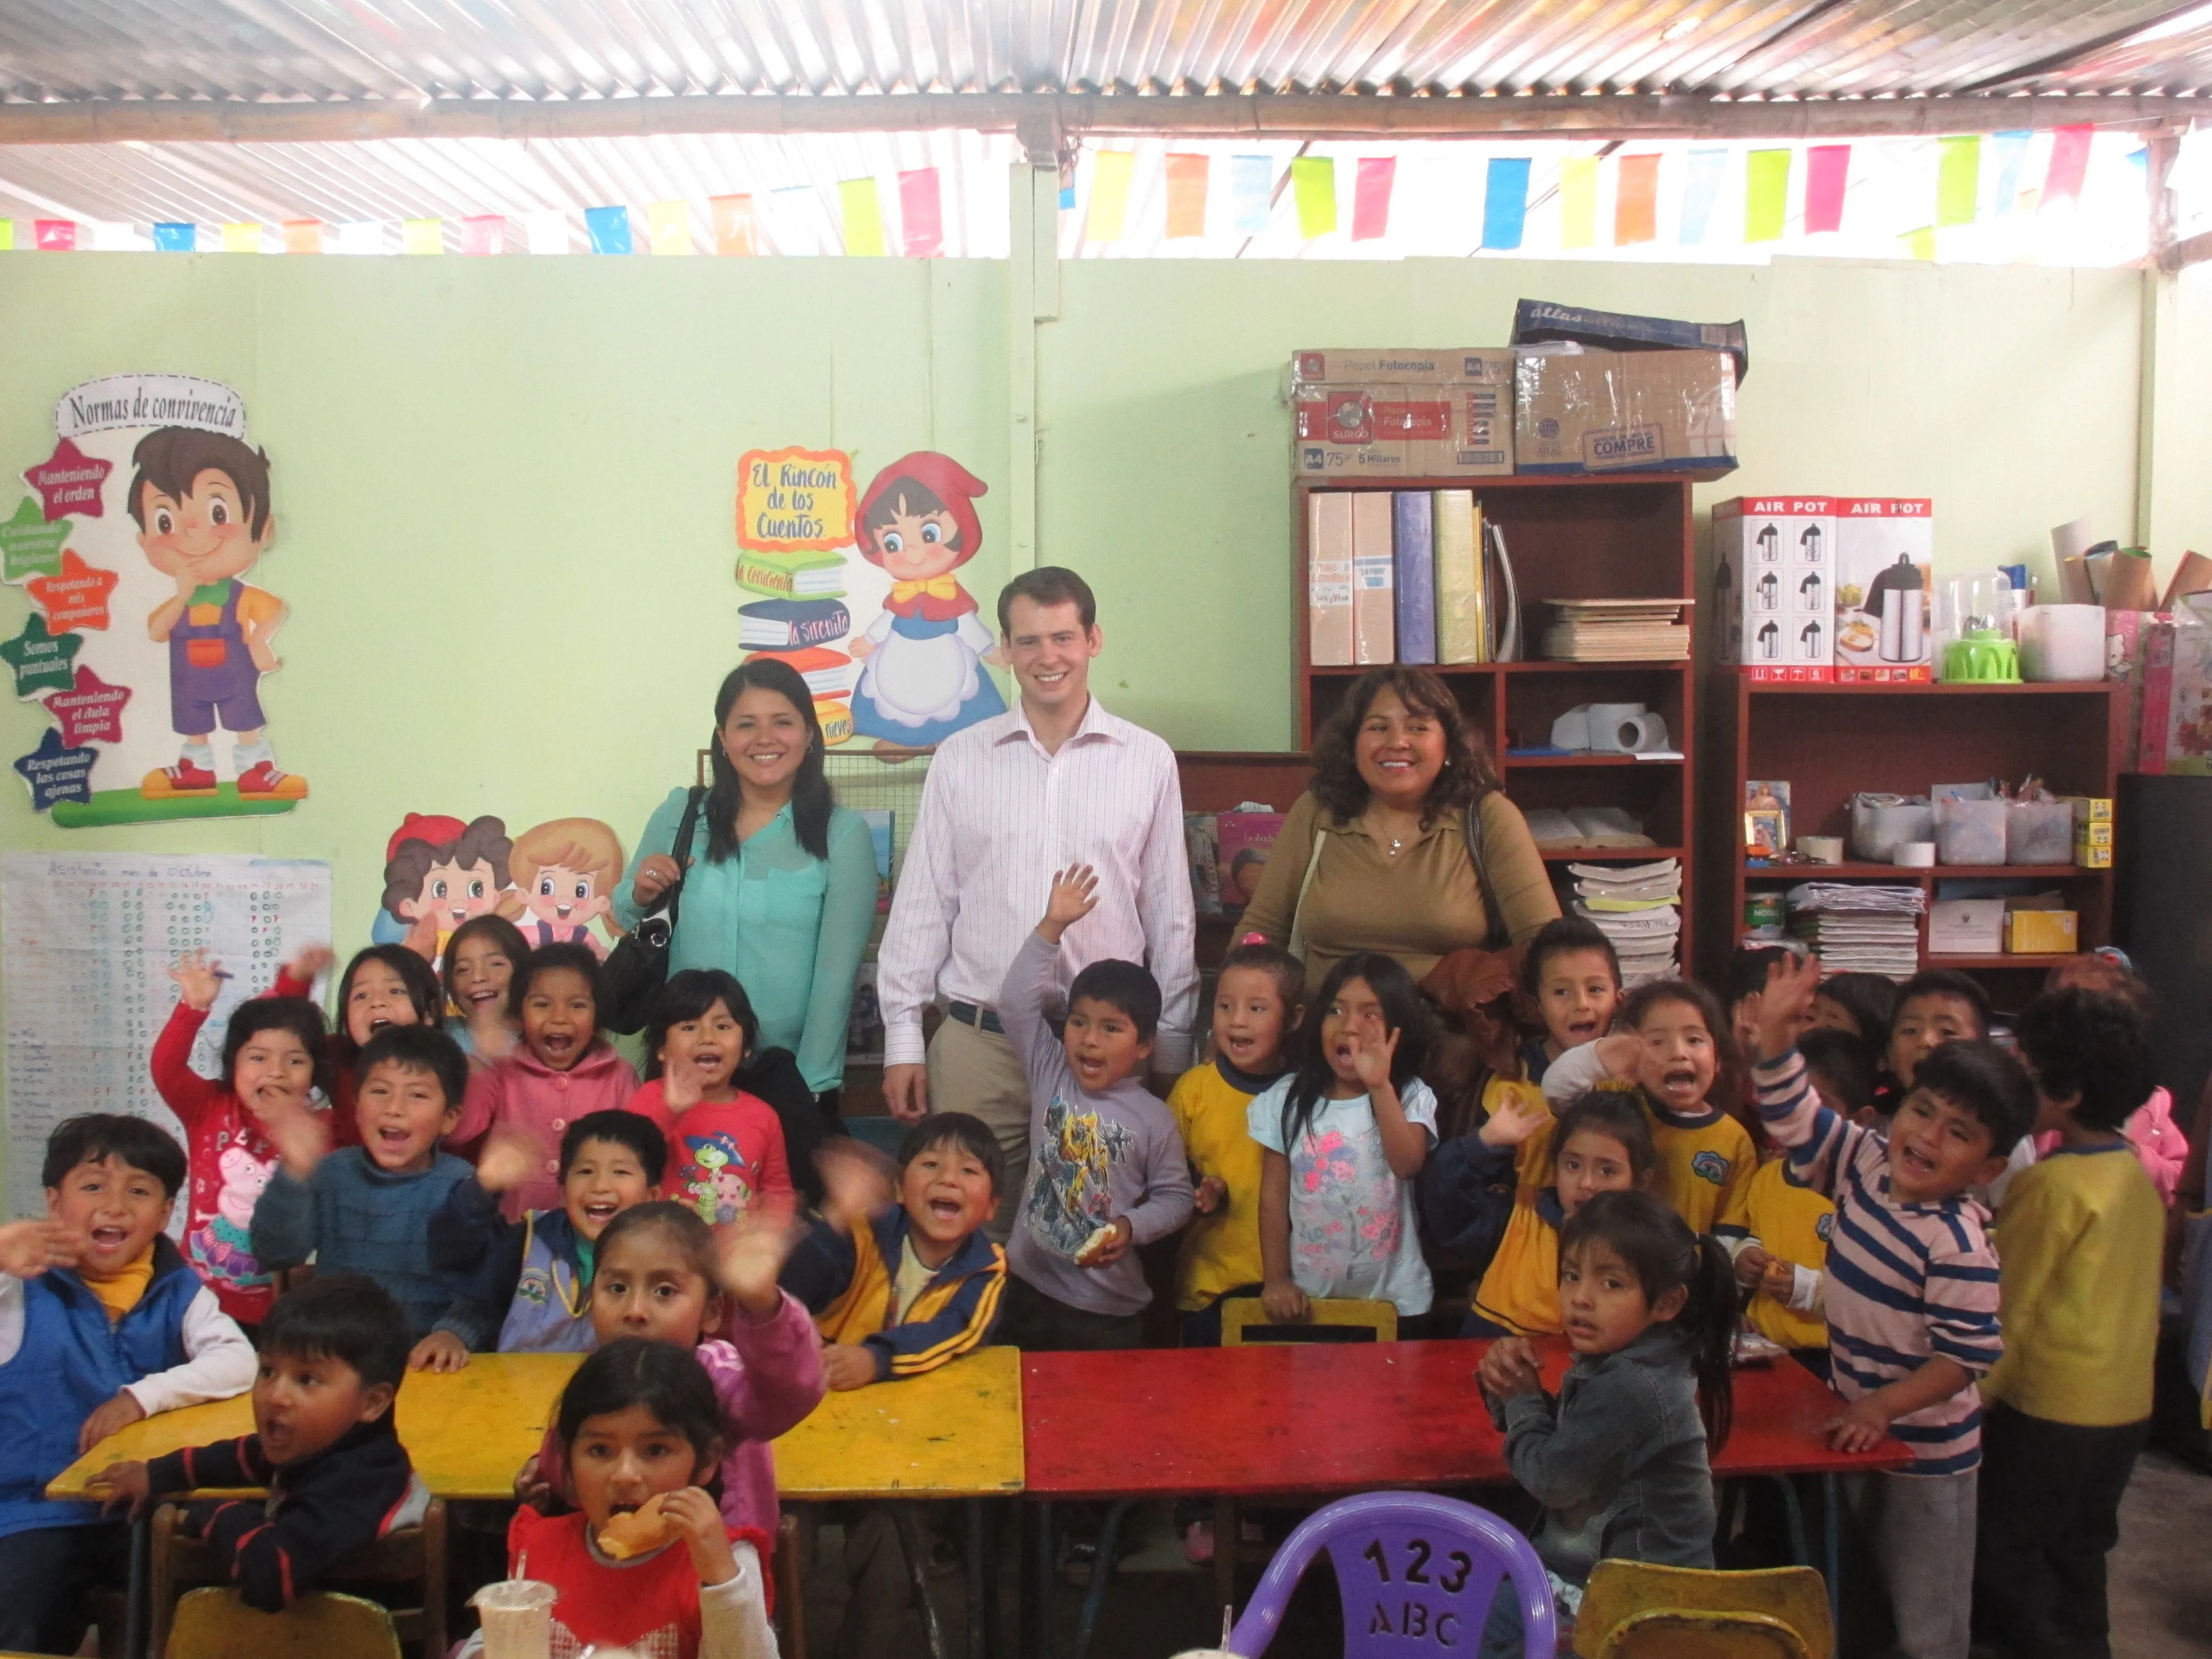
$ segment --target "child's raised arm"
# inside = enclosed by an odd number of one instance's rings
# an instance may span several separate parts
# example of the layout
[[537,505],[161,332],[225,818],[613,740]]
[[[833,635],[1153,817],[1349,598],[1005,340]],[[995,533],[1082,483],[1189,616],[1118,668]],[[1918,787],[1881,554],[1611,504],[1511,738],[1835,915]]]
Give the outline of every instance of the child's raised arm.
[[1075,866],[1054,874],[1046,915],[1014,955],[1000,988],[998,1012],[1008,1037],[1034,1085],[1042,1067],[1049,1070],[1059,1059],[1059,1050],[1045,1021],[1045,1003],[1052,990],[1060,941],[1066,928],[1096,906],[1096,877],[1088,866]]
[[1057,946],[1068,927],[1089,915],[1097,906],[1097,878],[1095,870],[1088,865],[1076,865],[1054,873],[1045,916],[1036,930],[1048,943]]
[[280,1152],[280,1163],[257,1200],[249,1229],[252,1252],[264,1268],[276,1271],[303,1264],[316,1249],[318,1228],[312,1177],[330,1146],[330,1131],[319,1115],[301,1107],[286,1109],[264,1121],[264,1131]]
[[1430,1144],[1430,1131],[1409,1119],[1392,1079],[1392,1066],[1402,1032],[1396,1029],[1389,1030],[1380,1042],[1371,1041],[1355,1028],[1347,1030],[1344,1040],[1358,1079],[1366,1089],[1385,1158],[1394,1175],[1402,1181],[1414,1180],[1426,1160]]
[[805,1419],[823,1395],[820,1346],[812,1322],[801,1303],[779,1288],[780,1273],[795,1239],[793,1205],[758,1196],[737,1222],[720,1230],[718,1281],[731,1306],[721,1332],[736,1354],[736,1364],[726,1363],[710,1342],[699,1349],[721,1404],[726,1429],[740,1437],[769,1441]]

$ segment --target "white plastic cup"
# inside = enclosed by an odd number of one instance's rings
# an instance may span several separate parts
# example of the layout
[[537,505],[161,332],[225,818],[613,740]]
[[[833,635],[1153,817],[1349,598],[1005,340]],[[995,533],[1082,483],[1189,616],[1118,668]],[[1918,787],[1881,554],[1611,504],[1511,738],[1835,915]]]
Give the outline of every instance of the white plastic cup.
[[2021,647],[2022,675],[2034,682],[2094,682],[2106,678],[2105,611],[2101,605],[2064,604],[2033,606],[2022,614]]
[[551,1610],[558,1595],[554,1586],[538,1581],[520,1579],[493,1582],[483,1586],[470,1601],[480,1613],[483,1659],[550,1659]]

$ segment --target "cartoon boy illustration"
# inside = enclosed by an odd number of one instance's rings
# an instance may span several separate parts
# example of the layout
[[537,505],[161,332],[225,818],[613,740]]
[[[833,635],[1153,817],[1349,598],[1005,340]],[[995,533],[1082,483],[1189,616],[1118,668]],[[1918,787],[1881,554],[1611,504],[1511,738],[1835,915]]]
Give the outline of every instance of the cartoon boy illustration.
[[140,791],[146,799],[212,796],[217,793],[211,738],[218,724],[233,733],[237,792],[246,799],[298,799],[308,793],[305,779],[277,769],[257,694],[259,676],[281,665],[270,641],[288,612],[276,596],[237,580],[254,565],[274,538],[268,458],[235,438],[198,428],[166,427],[149,434],[135,448],[127,509],[139,527],[138,544],[153,568],[174,580],[177,592],[149,617],[149,638],[169,645],[173,726],[183,739],[177,764],[148,773]]
[[991,630],[978,617],[976,603],[951,573],[979,551],[982,532],[972,501],[988,488],[948,456],[920,451],[884,468],[860,501],[859,551],[895,579],[883,613],[848,648],[865,665],[852,702],[854,729],[878,740],[878,749],[932,746],[961,729],[1006,710],[1003,697],[978,663],[1002,661]]
[[483,815],[465,825],[454,817],[409,813],[388,842],[383,905],[371,935],[379,943],[403,941],[433,960],[441,956],[452,933],[470,918],[495,912],[514,920],[522,914],[520,899],[509,890],[510,841],[499,817]]
[[602,822],[585,818],[564,818],[538,825],[514,839],[508,867],[526,913],[517,922],[532,947],[556,942],[586,943],[604,959],[608,947],[589,929],[591,921],[611,914],[612,891],[625,866],[623,850],[612,830]]

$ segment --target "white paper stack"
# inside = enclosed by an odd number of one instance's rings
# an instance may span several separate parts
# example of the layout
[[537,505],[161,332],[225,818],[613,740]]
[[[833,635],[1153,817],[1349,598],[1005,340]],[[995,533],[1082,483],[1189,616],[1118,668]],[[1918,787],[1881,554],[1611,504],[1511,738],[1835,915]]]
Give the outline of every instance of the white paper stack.
[[1820,957],[1825,975],[1851,971],[1871,972],[1903,981],[1918,969],[1920,917],[1926,896],[1918,887],[1873,885],[1814,882],[1791,889],[1786,897],[1792,933],[1808,942]]
[[1576,878],[1574,913],[1593,922],[1610,940],[1619,958],[1623,985],[1630,988],[1650,980],[1679,976],[1678,948],[1680,928],[1681,868],[1678,860],[1670,859],[1635,866],[1571,864],[1568,870]]
[[1602,661],[1653,661],[1685,659],[1691,654],[1691,630],[1685,613],[1686,602],[1680,599],[1561,599],[1550,601],[1553,617],[1542,639],[1543,655],[1553,660]]

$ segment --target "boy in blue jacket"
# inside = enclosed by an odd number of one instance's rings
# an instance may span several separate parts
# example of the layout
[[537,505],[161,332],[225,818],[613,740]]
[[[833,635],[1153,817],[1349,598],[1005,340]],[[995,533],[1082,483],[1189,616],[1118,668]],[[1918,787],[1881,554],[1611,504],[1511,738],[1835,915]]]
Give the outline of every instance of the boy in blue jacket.
[[72,1654],[88,1625],[87,1593],[99,1581],[124,1575],[128,1534],[121,1522],[105,1522],[96,1503],[47,1501],[45,1486],[99,1440],[148,1415],[243,1393],[256,1375],[253,1347],[163,1233],[188,1172],[185,1151],[160,1128],[137,1118],[97,1113],[61,1122],[48,1139],[42,1170],[48,1216],[0,1225],[0,1650]]

